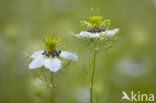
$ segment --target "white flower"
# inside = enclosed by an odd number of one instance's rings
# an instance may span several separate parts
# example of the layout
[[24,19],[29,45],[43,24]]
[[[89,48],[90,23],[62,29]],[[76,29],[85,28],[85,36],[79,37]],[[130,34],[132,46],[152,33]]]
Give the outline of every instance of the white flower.
[[86,38],[84,37],[93,38],[100,37],[102,35],[113,36],[119,32],[119,30],[117,27],[116,29],[103,31],[101,32],[94,33],[86,31],[82,31],[78,34],[75,35],[76,37],[81,38]]
[[115,72],[121,75],[130,76],[128,77],[136,78],[145,74],[146,73],[150,72],[150,68],[151,66],[148,59],[147,61],[146,59],[142,61],[139,61],[139,62],[135,60],[131,57],[126,57],[120,60],[116,63],[114,68]]
[[61,63],[63,62],[59,59],[59,57],[70,60],[76,61],[78,60],[78,56],[77,55],[67,51],[58,51],[60,52],[55,51],[54,53],[50,54],[45,52],[47,51],[41,50],[40,51],[34,52],[35,53],[31,56],[33,59],[32,61],[29,65],[29,69],[34,69],[39,68],[43,66],[47,69],[53,72],[54,72],[58,71],[61,67]]
[[90,97],[89,88],[78,88],[76,91],[76,96],[74,96],[78,98],[76,99],[81,103],[88,103],[90,99]]

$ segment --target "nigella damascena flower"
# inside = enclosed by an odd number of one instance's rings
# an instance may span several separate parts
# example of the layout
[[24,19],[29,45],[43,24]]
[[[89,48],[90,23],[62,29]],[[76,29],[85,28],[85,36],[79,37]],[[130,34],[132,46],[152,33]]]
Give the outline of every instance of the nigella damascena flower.
[[[117,27],[116,29],[110,30],[101,29],[100,31],[100,28],[98,32],[93,32],[90,30],[85,31],[81,31],[80,33],[75,35],[76,37],[81,38],[94,38],[106,36],[113,36],[118,33],[119,29]],[[92,29],[93,31],[95,30],[93,29]]]
[[110,20],[104,19],[103,16],[99,16],[99,10],[96,11],[97,15],[89,17],[89,21],[81,21],[81,25],[83,26],[87,26],[88,30],[84,31],[82,31],[78,34],[75,35],[76,37],[81,38],[91,38],[89,39],[96,38],[100,38],[108,36],[113,36],[119,32],[119,29],[118,28],[111,30],[108,29],[110,25]]
[[64,59],[69,60],[76,61],[78,60],[78,56],[77,55],[67,51],[64,51],[58,50],[57,45],[61,42],[63,41],[60,39],[56,40],[56,38],[51,37],[47,36],[45,37],[45,41],[46,49],[44,50],[40,50],[33,53],[31,57],[33,58],[32,62],[29,65],[29,69],[34,69],[39,68],[43,66],[47,69],[51,71],[51,72],[55,72],[59,70],[61,67],[62,62],[63,62],[62,60]]

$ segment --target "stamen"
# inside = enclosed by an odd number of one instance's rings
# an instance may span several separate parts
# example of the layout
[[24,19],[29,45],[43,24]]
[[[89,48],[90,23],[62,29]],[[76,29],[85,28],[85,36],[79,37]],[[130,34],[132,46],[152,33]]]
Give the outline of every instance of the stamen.
[[45,49],[44,52],[43,51],[42,55],[45,55],[47,51]]
[[101,29],[102,32],[106,31],[104,30],[106,29]]
[[53,59],[55,56],[59,56],[61,53],[61,51],[56,51],[56,50],[52,53],[48,52],[48,54],[46,50],[43,50],[45,51],[41,54],[47,56],[47,57],[51,56]]
[[55,56],[54,54],[51,55],[53,59]]
[[43,52],[42,55],[45,55],[47,53]]
[[56,52],[56,56],[59,56],[58,52],[57,54]]
[[61,51],[60,51],[57,53],[61,54]]
[[51,56],[49,55],[51,54],[46,54],[47,57]]
[[92,29],[88,29],[87,32],[96,33],[104,32],[106,30],[104,29],[97,29],[99,30]]

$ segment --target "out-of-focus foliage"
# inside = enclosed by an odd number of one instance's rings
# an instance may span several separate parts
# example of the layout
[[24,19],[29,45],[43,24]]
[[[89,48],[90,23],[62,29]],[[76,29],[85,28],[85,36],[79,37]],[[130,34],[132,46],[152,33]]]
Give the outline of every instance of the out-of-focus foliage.
[[111,20],[111,28],[120,28],[120,34],[124,37],[114,47],[107,51],[101,52],[97,55],[97,67],[95,75],[96,99],[101,103],[121,103],[122,90],[129,92],[132,90],[136,91],[140,91],[144,93],[152,93],[156,94],[156,84],[155,80],[156,76],[156,47],[155,49],[156,41],[156,29],[155,31],[156,23],[156,0],[0,0],[0,72],[0,103],[49,103],[50,97],[49,91],[44,85],[41,80],[36,77],[42,75],[40,69],[29,71],[27,66],[30,62],[29,57],[32,52],[38,48],[37,43],[43,39],[46,34],[55,32],[57,36],[61,37],[66,44],[66,48],[70,51],[79,54],[79,61],[73,64],[67,69],[63,69],[56,73],[55,83],[57,88],[55,91],[57,92],[56,97],[57,103],[88,103],[88,85],[84,78],[83,66],[87,63],[88,59],[87,58],[92,56],[87,48],[88,44],[78,40],[72,35],[72,32],[77,33],[87,28],[80,27],[80,21],[85,20],[91,15],[90,8],[95,7],[101,7],[101,15]]

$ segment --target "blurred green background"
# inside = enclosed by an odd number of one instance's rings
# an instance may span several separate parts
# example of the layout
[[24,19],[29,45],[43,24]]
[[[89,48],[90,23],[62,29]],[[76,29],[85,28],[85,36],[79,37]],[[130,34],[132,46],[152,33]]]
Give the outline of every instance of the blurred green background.
[[[99,103],[121,103],[122,92],[123,90],[129,93],[133,90],[135,92],[139,91],[142,93],[151,93],[156,94],[156,34],[156,0],[0,0],[0,103],[50,103],[50,94],[46,87],[42,86],[42,81],[36,78],[35,74],[39,74],[41,70],[29,71],[28,66],[30,61],[26,54],[32,54],[37,47],[37,43],[40,41],[44,41],[44,37],[48,32],[51,33],[55,32],[57,36],[60,36],[64,41],[68,50],[77,53],[79,57],[79,61],[73,64],[69,69],[61,70],[56,74],[55,82],[57,87],[56,92],[56,103],[88,103],[89,94],[88,93],[88,86],[83,76],[82,68],[83,66],[91,55],[87,50],[85,44],[76,39],[72,36],[72,32],[78,33],[85,28],[80,27],[80,20],[86,20],[91,14],[90,7],[101,7],[101,14],[106,18],[111,19],[112,24],[111,28],[120,28],[120,34],[124,35],[122,40],[114,47],[108,51],[98,54],[97,59],[97,65],[95,77],[95,86],[97,91],[95,96]],[[125,103],[129,103],[128,101],[124,101]]]

